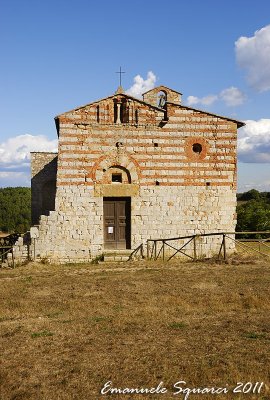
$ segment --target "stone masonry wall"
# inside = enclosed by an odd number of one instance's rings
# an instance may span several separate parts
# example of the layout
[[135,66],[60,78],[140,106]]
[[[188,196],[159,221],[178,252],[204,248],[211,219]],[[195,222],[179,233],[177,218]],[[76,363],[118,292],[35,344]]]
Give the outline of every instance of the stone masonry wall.
[[[141,188],[137,196],[133,197],[131,201],[131,248],[135,248],[148,239],[167,238],[212,232],[234,231],[236,222],[234,217],[235,207],[235,193],[229,188],[205,189],[201,187],[193,188],[174,188],[155,187],[151,188]],[[33,258],[54,260],[59,262],[88,261],[104,252],[103,241],[103,197],[94,197],[94,188],[76,188],[72,187],[63,189],[61,193],[62,200],[58,210],[51,212],[49,216],[42,216],[39,231],[39,236],[35,241],[35,254],[31,254]],[[209,246],[202,245],[198,253],[211,255],[217,254],[221,243],[221,237],[213,237],[205,239]]]
[[[202,233],[234,231],[236,220],[236,146],[237,122],[183,106],[171,103],[167,104],[168,121],[164,125],[164,113],[158,109],[118,94],[98,102],[73,110],[58,117],[59,127],[59,149],[57,171],[57,188],[55,204],[55,210],[41,216],[40,224],[31,245],[31,257],[39,259],[45,258],[57,262],[79,262],[88,261],[104,252],[103,241],[103,196],[120,196],[131,197],[131,248],[135,248],[150,238],[164,238]],[[206,238],[200,244],[200,253],[208,255],[219,252],[220,238]],[[120,167],[129,177],[125,183],[118,186],[110,184],[110,173]],[[126,123],[115,123],[116,102],[125,102]]]
[[[158,183],[163,186],[222,186],[235,188],[236,182],[236,138],[237,130],[236,123],[183,107],[174,107],[172,104],[169,108],[169,122],[162,127],[149,124],[134,125],[130,124],[75,124],[71,117],[65,116],[60,130],[57,187],[79,185],[92,186],[99,181],[96,176],[96,172],[105,158],[113,163],[117,162],[118,155],[125,154],[137,171],[137,183],[143,186],[154,186]],[[202,150],[196,153],[192,150],[195,143],[201,145]]]

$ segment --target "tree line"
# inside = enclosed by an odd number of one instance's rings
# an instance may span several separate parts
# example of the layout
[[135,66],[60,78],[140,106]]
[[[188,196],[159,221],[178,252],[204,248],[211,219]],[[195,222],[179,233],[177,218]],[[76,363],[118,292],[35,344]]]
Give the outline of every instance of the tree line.
[[7,188],[0,188],[0,231],[4,232],[15,233],[24,233],[28,231],[30,227],[31,221],[31,189],[27,187],[9,187]]
[[240,232],[243,231],[270,231],[270,192],[260,192],[254,189],[250,190],[250,191],[237,195],[237,225],[236,230]]
[[[31,222],[31,189],[26,187],[16,187],[14,188],[0,188],[0,231],[12,233],[23,233],[29,230]],[[254,189],[250,190],[250,191],[237,195],[237,231],[270,231],[270,192],[260,192]]]

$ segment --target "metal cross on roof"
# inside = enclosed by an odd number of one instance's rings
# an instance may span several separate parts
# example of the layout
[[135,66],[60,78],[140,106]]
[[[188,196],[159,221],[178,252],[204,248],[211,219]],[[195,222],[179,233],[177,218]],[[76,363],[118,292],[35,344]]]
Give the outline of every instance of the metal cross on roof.
[[115,72],[119,74],[120,84],[120,88],[122,85],[122,74],[126,73],[123,71],[122,70],[120,65],[120,70],[121,71]]

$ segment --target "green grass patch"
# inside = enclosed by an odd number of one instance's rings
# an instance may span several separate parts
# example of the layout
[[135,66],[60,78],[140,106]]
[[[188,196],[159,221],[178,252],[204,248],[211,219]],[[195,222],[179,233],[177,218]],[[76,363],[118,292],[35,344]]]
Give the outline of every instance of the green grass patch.
[[187,325],[183,322],[173,322],[169,324],[169,328],[174,329],[184,329]]
[[43,337],[53,336],[53,333],[49,331],[44,330],[44,331],[32,333],[31,336],[32,338]]
[[247,332],[244,336],[247,338],[252,339],[265,339],[267,338],[265,333],[248,332]]
[[24,283],[25,282],[31,283],[33,278],[31,277],[33,276],[25,276],[23,279]]

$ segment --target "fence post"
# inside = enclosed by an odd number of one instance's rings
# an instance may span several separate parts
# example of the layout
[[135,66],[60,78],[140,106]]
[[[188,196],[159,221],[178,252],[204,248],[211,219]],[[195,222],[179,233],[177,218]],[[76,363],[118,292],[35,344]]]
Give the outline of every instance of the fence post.
[[223,234],[223,253],[224,259],[225,261],[227,257],[226,250],[226,236],[227,235]]
[[163,247],[163,262],[165,259],[165,241],[162,241]]
[[147,240],[147,258],[149,261],[149,240]]
[[196,241],[197,237],[195,234],[193,239],[194,243],[194,259],[196,262],[197,258],[197,254]]
[[154,241],[154,257],[155,261],[157,258],[157,243],[158,242]]

